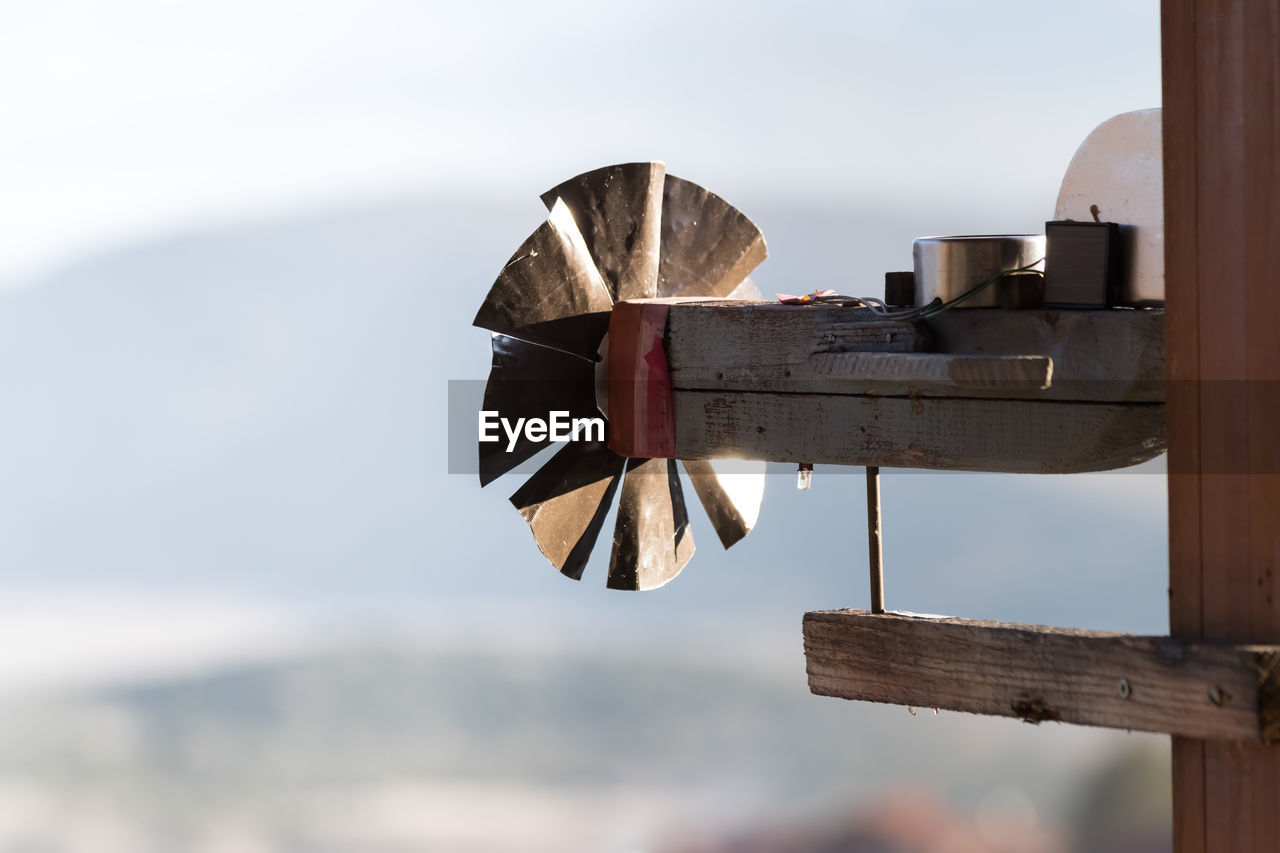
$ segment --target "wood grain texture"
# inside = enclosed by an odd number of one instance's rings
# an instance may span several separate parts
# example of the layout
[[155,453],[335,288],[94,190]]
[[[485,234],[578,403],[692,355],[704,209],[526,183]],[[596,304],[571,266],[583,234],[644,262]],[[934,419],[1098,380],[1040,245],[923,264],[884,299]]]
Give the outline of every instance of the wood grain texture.
[[1164,449],[1164,417],[1162,404],[1119,404],[1009,400],[699,391],[674,390],[676,454],[681,459],[736,458],[791,462],[1022,473],[1066,473],[1107,470],[1141,463],[1159,454]]
[[1169,733],[1196,738],[1247,743],[1277,740],[1275,683],[1280,667],[1280,647],[1218,645],[1113,633],[844,610],[806,613],[803,625],[809,687],[817,695],[1019,718],[1035,723],[1049,721]]
[[1195,18],[1166,3],[1162,7],[1164,183],[1166,211],[1166,364],[1169,449],[1170,575],[1170,631],[1175,636],[1200,637],[1202,628],[1201,605],[1199,402],[1197,232],[1194,212],[1197,198],[1195,128],[1196,102],[1195,59]]
[[1159,402],[1164,400],[1164,310],[1158,309],[1097,311],[1028,309],[1020,310],[953,310],[926,321],[938,352],[990,355],[1045,355],[1054,362],[1053,385],[1033,397],[1039,399],[1095,401]]
[[843,352],[814,354],[807,367],[813,376],[824,378],[823,388],[836,393],[843,391],[874,396],[958,396],[973,392],[988,392],[1016,395],[1041,391],[1049,387],[1052,379],[1052,359],[1042,355],[960,355],[941,353],[880,353]]
[[[1170,622],[1177,636],[1227,641],[1276,642],[1280,637],[1280,605],[1277,601],[1276,563],[1280,552],[1280,480],[1277,476],[1275,426],[1280,417],[1275,381],[1280,375],[1280,351],[1272,317],[1280,304],[1274,281],[1280,258],[1280,178],[1277,166],[1280,118],[1280,4],[1272,0],[1181,0],[1162,4],[1166,226],[1166,281],[1169,343],[1170,491]],[[1179,853],[1273,850],[1280,833],[1280,751],[1256,746],[1236,748],[1178,740],[1174,743],[1175,849]]]
[[901,320],[884,320],[865,309],[849,309],[828,305],[791,306],[772,302],[727,301],[684,301],[670,305],[666,339],[667,353],[674,387],[705,389],[816,391],[820,387],[804,385],[812,354],[831,352],[873,352],[900,353],[928,351],[930,344],[928,333],[921,325]]
[[[1163,310],[1076,311],[1062,310],[953,310],[921,323],[883,319],[868,310],[822,305],[796,306],[761,303],[703,301],[672,304],[668,322],[667,347],[673,386],[679,389],[849,393],[847,385],[815,369],[814,355],[856,352],[905,353],[925,351],[969,356],[1047,356],[1053,363],[1053,383],[1047,390],[1038,386],[967,389],[965,396],[1117,402],[1158,402],[1163,400]],[[912,392],[924,396],[955,396],[949,387],[923,384]],[[889,383],[868,392],[897,395],[900,388]]]
[[867,309],[718,300],[660,300],[669,306],[666,347],[675,401],[677,457],[693,459],[732,457],[761,460],[1020,473],[1062,473],[1115,469],[1148,460],[1163,451],[1162,311],[956,310],[924,323],[886,319]]

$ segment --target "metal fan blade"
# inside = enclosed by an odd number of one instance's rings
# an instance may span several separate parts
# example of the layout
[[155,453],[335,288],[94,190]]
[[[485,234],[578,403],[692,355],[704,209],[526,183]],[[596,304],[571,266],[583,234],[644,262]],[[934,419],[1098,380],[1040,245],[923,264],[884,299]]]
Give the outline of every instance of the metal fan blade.
[[757,521],[765,482],[765,463],[736,460],[684,460],[683,465],[715,531],[726,549],[745,537]]
[[728,294],[727,298],[731,299],[757,301],[762,300],[762,295],[750,278],[746,278]]
[[580,579],[608,512],[626,460],[609,450],[603,442],[572,442],[557,453],[509,499],[529,524],[540,551],[560,572],[576,580]]
[[608,576],[608,587],[613,589],[644,590],[657,588],[674,578],[683,568],[694,552],[694,544],[674,459],[628,459],[621,494]]
[[659,267],[658,297],[696,296],[727,297],[767,255],[764,238],[759,230],[746,216],[706,189],[668,174],[665,179],[661,229],[661,251]]
[[523,340],[542,344],[591,359],[607,329],[612,300],[568,209],[563,203],[555,203],[547,220],[521,245],[500,273],[475,318],[474,325]]
[[[595,365],[586,359],[503,335],[494,335],[492,339],[493,357],[491,370],[484,392],[483,411],[494,412],[511,424],[519,419],[538,418],[547,419],[552,412],[563,412],[568,419],[598,417],[593,390]],[[479,441],[479,476],[483,487],[534,455],[549,442],[549,438],[539,441],[530,440],[525,430],[520,430],[513,444],[508,435],[500,427],[495,430],[498,441]]]
[[661,162],[642,162],[609,166],[579,175],[544,193],[540,198],[551,209],[558,198],[567,205],[593,259],[616,301],[656,297],[665,167]]

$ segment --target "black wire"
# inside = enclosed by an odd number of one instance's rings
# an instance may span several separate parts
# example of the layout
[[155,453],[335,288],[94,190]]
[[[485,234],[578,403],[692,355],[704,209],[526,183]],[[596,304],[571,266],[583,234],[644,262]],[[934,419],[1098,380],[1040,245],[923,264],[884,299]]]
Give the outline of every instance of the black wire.
[[1043,276],[1043,272],[1032,269],[1044,261],[1043,257],[1024,266],[1000,271],[951,300],[943,302],[940,297],[936,297],[924,306],[916,306],[892,310],[881,300],[871,297],[855,297],[838,294],[832,294],[812,297],[807,304],[836,304],[848,307],[865,307],[885,319],[898,319],[909,320],[933,318],[969,299],[1002,278],[1013,275],[1032,275]]
[[933,309],[926,307],[922,311],[921,318],[926,319],[936,316],[970,298],[1003,277],[1011,275],[1034,275],[1043,276],[1043,272],[1031,269],[1044,261],[1044,257],[1021,267],[1001,271],[957,297]]

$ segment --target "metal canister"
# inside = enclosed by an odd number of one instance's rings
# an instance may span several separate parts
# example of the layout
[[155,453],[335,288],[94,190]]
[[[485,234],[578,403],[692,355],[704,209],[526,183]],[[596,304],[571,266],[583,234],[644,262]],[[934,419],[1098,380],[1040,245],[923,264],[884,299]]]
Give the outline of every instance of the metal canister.
[[[920,307],[936,298],[949,303],[1002,272],[1029,267],[1043,271],[1046,242],[1044,234],[1020,235],[979,235],[917,238],[913,245],[915,304]],[[1043,284],[1038,276],[1010,276],[1001,278],[963,301],[957,307],[1031,307],[1042,302]]]

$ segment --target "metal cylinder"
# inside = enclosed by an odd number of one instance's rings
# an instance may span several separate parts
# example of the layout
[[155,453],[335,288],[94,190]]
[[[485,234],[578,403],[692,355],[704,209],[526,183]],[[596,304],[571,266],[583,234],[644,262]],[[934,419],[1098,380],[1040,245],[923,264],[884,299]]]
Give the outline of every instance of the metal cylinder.
[[[1045,258],[1046,242],[1044,235],[970,235],[972,236],[926,237],[916,239],[913,246],[915,305],[922,306],[937,298],[949,303],[1003,271],[1024,267]],[[964,308],[991,307],[1030,307],[1040,303],[1042,296],[1042,283],[1038,277],[1017,276],[999,279],[957,305]],[[1043,262],[1033,268],[1043,271]]]

